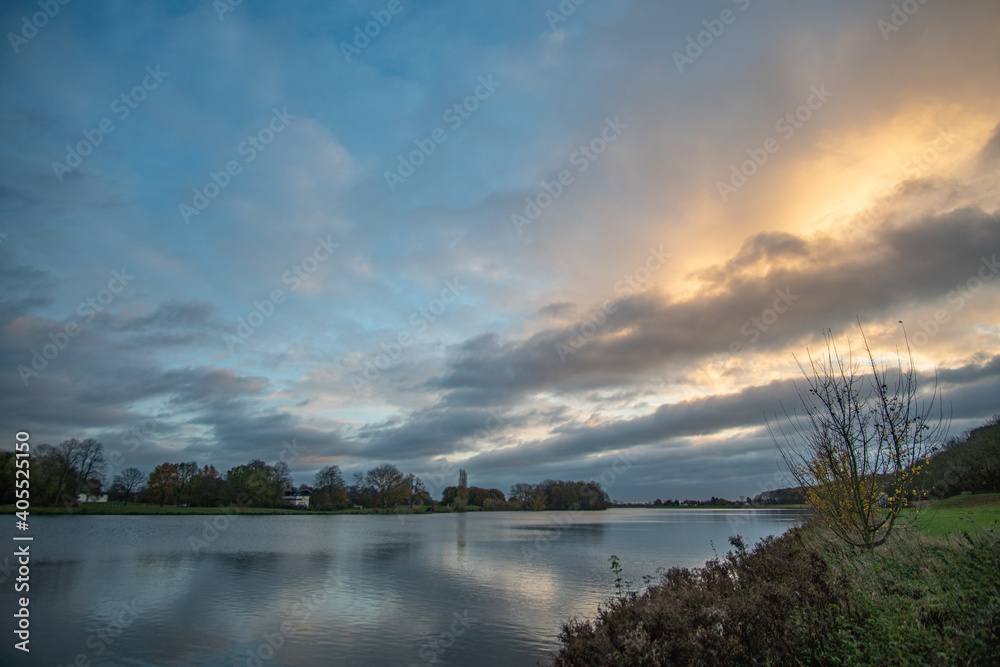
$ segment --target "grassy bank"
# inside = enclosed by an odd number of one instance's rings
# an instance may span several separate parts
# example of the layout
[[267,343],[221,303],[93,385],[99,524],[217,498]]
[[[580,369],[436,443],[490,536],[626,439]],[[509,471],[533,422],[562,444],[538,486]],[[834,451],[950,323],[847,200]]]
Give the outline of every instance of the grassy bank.
[[778,504],[734,505],[705,505],[683,506],[644,506],[640,509],[665,510],[757,510],[790,509],[802,510],[810,508],[807,504]]
[[1000,493],[988,493],[982,494],[957,496],[934,503],[922,509],[918,513],[912,510],[906,512],[903,518],[907,521],[906,525],[916,529],[926,535],[942,536],[948,534],[958,535],[965,531],[974,532],[986,529],[1000,529]]
[[873,551],[848,548],[834,541],[814,524],[763,541],[751,549],[734,539],[732,553],[697,570],[674,568],[666,573],[660,583],[642,592],[623,592],[602,607],[594,621],[572,621],[565,626],[561,638],[563,645],[554,665],[749,665],[753,664],[912,665],[1000,664],[1000,523],[1000,494],[953,498],[916,511],[888,543]]

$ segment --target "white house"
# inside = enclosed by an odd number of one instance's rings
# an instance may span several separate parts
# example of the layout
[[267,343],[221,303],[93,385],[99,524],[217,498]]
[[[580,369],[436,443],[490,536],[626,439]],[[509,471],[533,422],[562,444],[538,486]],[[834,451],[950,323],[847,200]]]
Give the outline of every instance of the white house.
[[309,495],[295,494],[288,494],[283,496],[283,500],[290,503],[295,507],[300,507],[308,509],[310,497]]

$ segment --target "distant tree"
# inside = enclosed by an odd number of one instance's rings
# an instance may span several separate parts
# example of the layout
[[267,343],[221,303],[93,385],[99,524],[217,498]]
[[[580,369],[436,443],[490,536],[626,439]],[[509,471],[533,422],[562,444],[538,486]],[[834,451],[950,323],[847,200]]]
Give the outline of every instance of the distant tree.
[[59,447],[63,452],[69,465],[77,475],[80,486],[86,487],[87,492],[99,493],[106,468],[106,462],[104,457],[103,444],[92,438],[81,441],[74,438],[63,442]]
[[112,486],[120,488],[121,497],[123,506],[127,505],[128,500],[141,491],[145,481],[145,477],[138,468],[130,467],[123,470],[120,474],[115,476]]
[[959,437],[949,439],[937,453],[931,458],[928,473],[928,484],[931,488],[931,493],[936,497],[946,497],[966,491],[977,492],[1000,492],[1000,416],[994,416],[984,425],[965,432]]
[[460,469],[459,474],[459,478],[456,496],[454,503],[454,506],[457,511],[464,511],[468,502],[468,477],[466,472],[464,469]]
[[[64,493],[70,493],[66,487],[71,484],[74,476],[70,467],[60,455],[56,448],[48,444],[41,444],[33,448],[30,471],[31,498],[33,503],[39,505],[48,505],[54,503]],[[72,496],[75,500],[75,489]]]
[[524,508],[536,511],[545,510],[603,510],[610,506],[611,502],[607,494],[596,481],[587,482],[579,481],[546,480],[537,485],[523,484],[514,485],[511,490],[511,497]]
[[407,500],[411,508],[415,505],[427,505],[432,504],[429,493],[427,491],[424,484],[420,478],[411,473],[406,475],[406,486],[408,493]]
[[64,504],[70,506],[74,505],[81,486],[79,475],[70,462],[69,450],[65,443],[55,447],[48,444],[42,444],[36,447],[33,453],[31,468],[31,495],[33,503],[41,505]]
[[236,466],[227,471],[226,480],[230,487],[230,492],[236,495],[245,494],[247,501],[250,505],[263,507],[274,506],[279,506],[283,503],[282,498],[286,491],[290,490],[293,484],[287,466],[284,462],[280,462],[274,466],[269,465],[261,459],[254,459],[247,463]]
[[910,355],[905,369],[898,355],[894,371],[877,361],[862,331],[867,360],[865,371],[851,359],[850,348],[846,357],[841,355],[828,332],[826,354],[818,360],[810,356],[808,369],[799,364],[807,383],[798,392],[803,415],[794,418],[786,412],[787,430],[777,424],[781,439],[770,431],[792,476],[806,489],[806,500],[837,536],[852,546],[873,548],[885,542],[910,497],[921,496],[919,476],[930,454],[931,439],[938,436],[942,420],[932,425],[932,410],[937,398],[936,385],[927,400],[919,400],[917,374]]
[[339,487],[344,487],[345,483],[341,471],[339,467],[335,465],[329,465],[320,469],[316,474],[314,480],[314,485],[316,489]]
[[353,476],[353,485],[347,488],[347,493],[349,502],[355,505],[365,507],[374,507],[377,503],[377,494],[374,488],[368,485],[366,478],[366,474],[361,472],[356,472]]
[[339,509],[343,507],[347,507],[349,503],[347,493],[347,487],[341,486],[329,486],[329,487],[314,490],[308,506],[312,509]]
[[193,478],[190,483],[189,505],[196,506],[212,506],[229,503],[235,500],[226,482],[219,474],[213,465],[205,465]]
[[272,469],[273,480],[280,490],[280,495],[284,495],[285,492],[294,490],[294,483],[289,466],[286,461],[280,461],[269,467]]
[[530,509],[530,500],[535,492],[535,485],[524,483],[518,483],[511,487],[509,496],[510,500],[518,502],[524,510]]
[[167,498],[174,495],[179,481],[177,466],[172,463],[166,462],[157,466],[150,474],[146,486],[146,492],[153,498],[158,500],[161,507],[164,505]]
[[507,509],[507,502],[492,498],[488,498],[483,501],[482,509],[488,511],[501,511]]
[[47,444],[38,445],[33,452],[31,469],[32,502],[40,505],[61,504],[71,506],[75,504],[79,492],[99,493],[101,488],[106,467],[102,444],[94,439],[81,440],[73,438],[65,441],[54,447]]
[[196,475],[200,472],[196,461],[177,463],[178,477],[177,495],[179,500],[183,500],[184,504],[190,504],[192,490]]
[[348,502],[347,490],[339,467],[335,465],[329,465],[319,470],[314,479],[314,489],[310,501],[310,509],[333,509],[346,506]]
[[364,480],[366,486],[374,491],[376,503],[383,508],[393,507],[405,500],[408,491],[405,476],[395,465],[385,463],[367,471]]
[[108,500],[112,502],[117,502],[123,500],[126,496],[125,491],[119,479],[119,475],[115,475],[110,486],[107,487],[106,492],[108,496]]
[[487,489],[474,486],[468,488],[468,504],[483,507],[488,500],[495,500],[502,503],[506,501],[503,493],[497,489]]
[[805,494],[805,490],[799,487],[793,488],[785,488],[766,491],[761,493],[754,497],[753,504],[767,505],[784,504],[794,505],[795,504],[802,504],[806,502]]

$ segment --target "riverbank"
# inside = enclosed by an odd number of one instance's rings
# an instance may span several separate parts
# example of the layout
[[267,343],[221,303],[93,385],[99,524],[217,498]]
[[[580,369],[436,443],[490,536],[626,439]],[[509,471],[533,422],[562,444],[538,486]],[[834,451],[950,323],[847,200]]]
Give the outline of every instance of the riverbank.
[[[32,507],[29,513],[39,515],[198,515],[229,514],[235,512],[233,507],[188,507],[168,505],[133,503],[124,506],[118,502],[93,503],[79,503],[74,507],[56,506],[46,506]],[[286,507],[279,508],[239,507],[235,510],[242,514],[279,515],[331,515],[354,514],[427,514],[455,513],[449,506],[429,505],[427,506],[401,507],[389,509],[369,508],[357,509],[351,508],[336,510],[311,510]],[[771,510],[783,509],[808,510],[807,505],[775,505],[770,506],[722,507],[678,507],[662,508],[658,507],[638,508],[653,512],[666,510],[695,512],[712,510],[718,511]],[[18,511],[14,505],[0,505],[0,514],[13,514]],[[485,511],[481,507],[469,505],[463,511],[470,512]],[[526,510],[488,510],[492,512],[522,512]],[[543,511],[566,511],[562,510],[538,510]],[[603,510],[580,510],[588,512]]]
[[[448,513],[452,511],[446,507],[434,506],[405,507],[390,509],[367,508],[359,509],[325,510],[321,511],[290,508],[228,507],[184,507],[178,506],[134,503],[124,506],[120,503],[106,502],[108,503],[80,503],[73,507],[55,506],[30,507],[29,513],[36,515],[210,515],[237,513],[251,515],[318,515],[351,514],[417,514]],[[1,505],[0,514],[12,514],[17,511],[14,505]],[[479,508],[466,508],[470,511],[479,511]]]
[[[335,510],[311,510],[291,507],[277,508],[248,507],[242,506],[185,507],[181,506],[133,503],[124,506],[120,503],[108,502],[104,503],[79,503],[73,507],[57,506],[47,506],[31,507],[28,514],[43,515],[216,515],[222,514],[229,515],[235,513],[250,515],[398,515],[421,515],[459,513],[448,506],[432,505],[384,509],[376,508],[351,508]],[[480,507],[468,505],[463,512],[523,512],[526,510],[484,510]],[[0,514],[13,514],[18,511],[14,505],[0,505]],[[604,510],[575,510],[586,512],[595,512]],[[536,510],[543,512],[567,510]]]
[[749,548],[738,539],[732,541],[734,551],[695,570],[672,568],[658,584],[641,592],[623,590],[600,609],[594,621],[573,621],[565,625],[560,638],[563,645],[553,665],[786,664],[916,665],[1000,664],[1000,493],[956,497],[909,512],[888,543],[873,551],[844,547],[813,523]]

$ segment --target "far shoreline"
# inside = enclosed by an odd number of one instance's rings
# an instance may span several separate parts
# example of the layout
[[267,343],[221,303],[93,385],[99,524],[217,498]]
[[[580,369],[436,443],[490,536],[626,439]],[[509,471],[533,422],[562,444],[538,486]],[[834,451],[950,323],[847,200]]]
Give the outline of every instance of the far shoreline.
[[[28,510],[28,514],[45,515],[135,516],[166,516],[234,514],[249,515],[309,515],[313,516],[352,515],[425,515],[473,513],[528,513],[551,512],[600,512],[605,510],[484,510],[475,507],[467,508],[464,513],[442,506],[423,506],[388,509],[375,508],[328,510],[313,510],[289,508],[266,508],[235,506],[225,507],[184,507],[168,505],[128,504],[110,503],[80,503],[73,507],[50,506],[34,507]],[[718,510],[808,510],[807,505],[796,505],[737,506],[639,507],[610,507],[605,509],[635,509],[652,511],[673,510],[691,511]],[[0,514],[13,514],[20,511],[13,505],[0,505]]]

